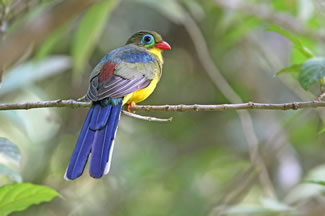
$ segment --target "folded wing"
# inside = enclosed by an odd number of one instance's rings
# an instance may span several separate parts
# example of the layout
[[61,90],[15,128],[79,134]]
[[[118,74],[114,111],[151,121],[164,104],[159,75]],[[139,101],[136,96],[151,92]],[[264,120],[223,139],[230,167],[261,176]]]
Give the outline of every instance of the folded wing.
[[145,88],[150,84],[154,77],[160,73],[160,66],[156,58],[144,50],[133,45],[128,45],[115,50],[114,50],[104,57],[98,65],[94,69],[91,76],[90,84],[86,99],[93,101],[98,101],[108,97],[119,98],[131,93],[137,90]]

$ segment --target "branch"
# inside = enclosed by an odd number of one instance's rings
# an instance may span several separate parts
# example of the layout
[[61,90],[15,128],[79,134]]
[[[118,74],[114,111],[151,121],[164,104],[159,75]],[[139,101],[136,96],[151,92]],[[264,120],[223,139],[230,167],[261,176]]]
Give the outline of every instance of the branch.
[[[296,102],[276,104],[260,103],[250,102],[246,103],[230,104],[206,105],[198,105],[200,104],[189,105],[136,105],[130,108],[131,111],[147,111],[174,112],[205,111],[216,111],[239,110],[293,110],[311,108],[316,108],[325,107],[325,101],[308,101],[304,102]],[[31,102],[8,104],[0,104],[0,111],[7,110],[25,110],[39,108],[47,108],[54,107],[58,108],[62,107],[73,108],[87,108],[91,106],[91,102],[80,102],[72,99],[64,100],[59,99],[52,101],[45,101]],[[134,117],[137,115],[128,113],[126,114],[130,116]],[[151,117],[146,117],[148,121],[155,119]]]
[[57,99],[59,100],[49,101],[27,102],[23,103],[9,104],[0,104],[0,110],[18,110],[22,109],[26,110],[30,109],[39,108],[60,107],[77,108],[86,108],[91,106],[91,103],[89,102],[79,102],[75,100],[69,99],[71,100],[65,100]]
[[176,112],[197,111],[214,111],[237,110],[245,110],[249,109],[258,110],[295,110],[299,109],[310,108],[325,107],[325,102],[319,101],[308,101],[306,102],[297,102],[277,104],[255,103],[253,102],[233,104],[206,105],[200,105],[196,104],[192,105],[157,105],[153,106],[149,105],[137,105],[131,108],[131,110],[138,111],[142,110],[143,111],[172,111]]
[[149,121],[160,122],[168,122],[172,121],[173,118],[171,117],[167,119],[163,119],[154,117],[145,116],[139,115],[129,112],[123,110],[122,113],[128,116],[143,120]]
[[[29,102],[24,103],[10,104],[0,104],[0,110],[16,110],[23,109],[25,110],[37,108],[44,108],[55,107],[60,108],[58,107],[79,108],[87,108],[91,106],[91,102],[83,102],[70,99],[71,100],[65,100],[57,99],[59,100],[49,101]],[[159,122],[167,122],[172,121],[172,118],[165,119],[153,117],[139,115],[125,111],[121,111],[126,115],[135,118],[148,121]]]

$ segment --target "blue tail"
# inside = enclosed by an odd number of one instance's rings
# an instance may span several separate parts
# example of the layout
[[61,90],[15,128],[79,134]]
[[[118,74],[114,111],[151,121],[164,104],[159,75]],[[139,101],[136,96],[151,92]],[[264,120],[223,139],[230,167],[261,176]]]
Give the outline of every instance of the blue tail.
[[80,134],[65,175],[65,179],[72,180],[77,178],[82,175],[83,172],[88,159],[89,154],[91,151],[90,162],[90,168],[89,172],[92,177],[99,178],[108,173],[110,165],[114,142],[115,135],[122,107],[122,100],[119,100],[118,104],[109,104],[104,106],[100,103],[94,103],[89,111]]

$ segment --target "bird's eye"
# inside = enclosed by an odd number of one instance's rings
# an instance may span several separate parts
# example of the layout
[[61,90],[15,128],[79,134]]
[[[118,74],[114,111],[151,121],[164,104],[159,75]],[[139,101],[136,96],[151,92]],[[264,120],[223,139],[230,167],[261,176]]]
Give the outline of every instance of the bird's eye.
[[148,44],[147,45],[152,43],[154,39],[152,35],[146,34],[148,35],[144,35],[141,42],[144,44]]

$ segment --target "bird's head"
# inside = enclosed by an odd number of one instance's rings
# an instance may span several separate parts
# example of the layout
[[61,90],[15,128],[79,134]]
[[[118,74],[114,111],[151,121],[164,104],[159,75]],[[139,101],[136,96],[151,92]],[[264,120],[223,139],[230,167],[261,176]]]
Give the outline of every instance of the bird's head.
[[158,33],[151,31],[141,31],[132,35],[128,40],[126,44],[133,44],[144,48],[149,50],[149,51],[153,49],[159,49],[160,51],[164,50],[168,50],[172,48],[170,46],[167,42],[163,41],[162,37]]

